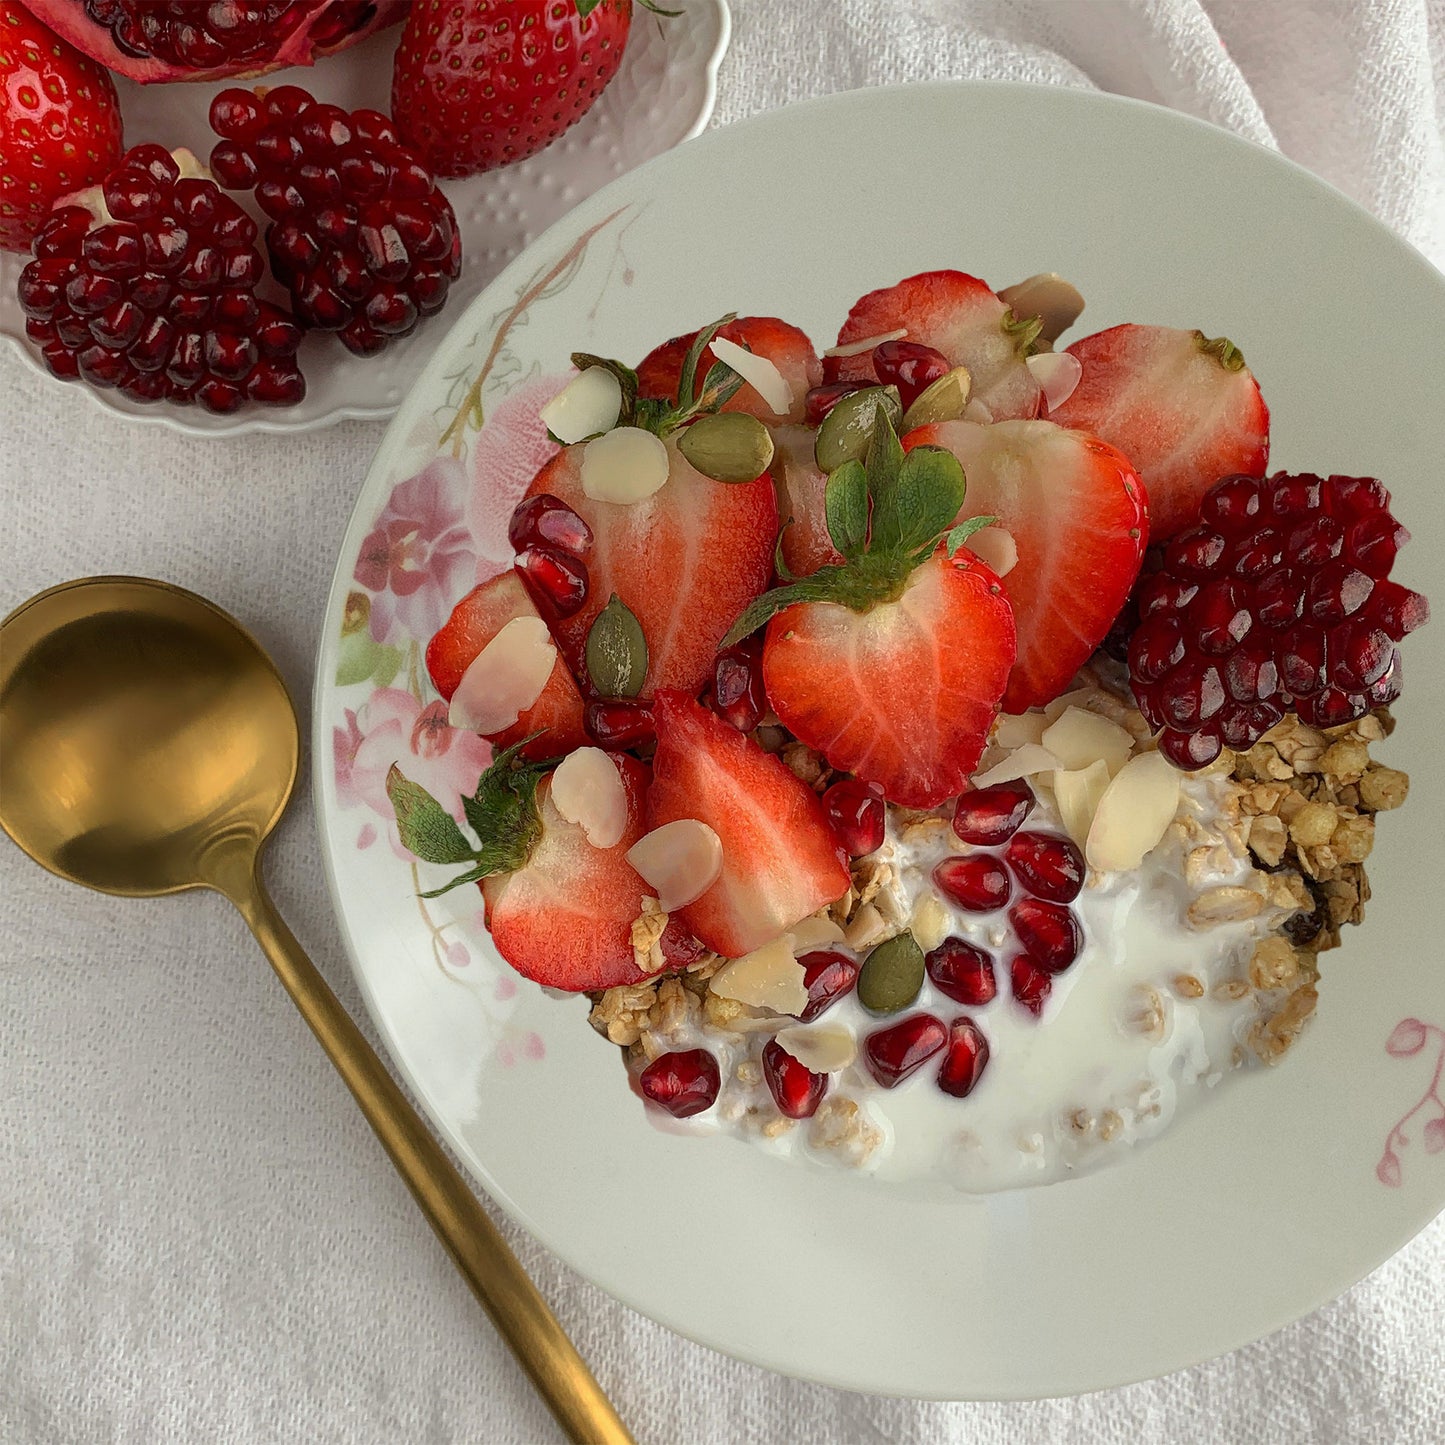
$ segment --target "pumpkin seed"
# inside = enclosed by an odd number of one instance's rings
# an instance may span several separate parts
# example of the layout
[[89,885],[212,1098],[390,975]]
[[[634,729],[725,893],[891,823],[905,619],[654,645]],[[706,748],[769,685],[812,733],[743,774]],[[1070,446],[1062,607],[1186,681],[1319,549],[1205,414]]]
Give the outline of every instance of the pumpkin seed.
[[896,431],[902,419],[901,401],[897,387],[889,385],[863,388],[842,398],[823,419],[815,439],[815,460],[821,470],[830,474],[847,460],[864,460],[878,410],[885,410]]
[[726,483],[745,483],[754,481],[768,469],[773,457],[774,445],[771,433],[759,419],[749,414],[721,412],[702,418],[682,431],[678,439],[678,446],[685,459],[698,471],[714,480]]
[[906,932],[882,942],[873,949],[860,970],[856,986],[859,999],[868,1010],[879,1014],[892,1014],[906,1008],[917,998],[923,983],[925,968],[923,952],[911,934]]
[[920,426],[937,424],[960,419],[971,395],[971,375],[967,368],[959,366],[952,369],[936,380],[915,398],[903,418],[900,434]]
[[617,595],[613,594],[610,600],[594,621],[588,633],[585,649],[586,666],[592,683],[602,698],[628,698],[637,696],[644,684],[648,665],[648,650],[644,634],[638,619]]

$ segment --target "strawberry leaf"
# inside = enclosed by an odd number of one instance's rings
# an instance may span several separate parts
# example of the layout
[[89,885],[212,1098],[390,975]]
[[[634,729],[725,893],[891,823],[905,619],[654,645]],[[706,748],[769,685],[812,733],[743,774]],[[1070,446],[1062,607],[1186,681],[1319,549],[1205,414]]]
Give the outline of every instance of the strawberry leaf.
[[571,357],[572,363],[580,372],[592,367],[599,367],[611,373],[618,381],[621,388],[622,400],[617,425],[631,425],[637,409],[639,386],[639,378],[635,371],[618,361],[576,351]]
[[456,864],[474,859],[475,851],[445,808],[422,787],[404,777],[397,766],[393,763],[386,780],[386,790],[396,816],[399,835],[404,846],[422,861],[435,864]]
[[932,551],[939,539],[950,529],[964,502],[965,482],[962,467],[952,454],[940,448],[922,446],[913,449],[904,457],[899,472],[894,501],[899,536],[898,547],[905,552]]
[[675,406],[680,411],[688,410],[693,404],[697,369],[706,350],[722,327],[736,319],[736,312],[730,312],[697,332],[688,348],[681,368]]
[[846,558],[853,560],[863,554],[868,534],[868,479],[863,465],[854,459],[837,466],[828,479],[825,490],[825,510],[827,527],[835,547]]
[[720,650],[734,645],[762,627],[780,612],[797,603],[832,602],[863,613],[879,602],[893,600],[900,592],[908,567],[899,568],[897,557],[879,557],[865,554],[856,560],[842,565],[825,566],[810,575],[768,592],[755,599],[737,619],[719,644]]
[[870,551],[895,553],[901,550],[902,526],[898,508],[898,486],[904,455],[891,419],[886,410],[881,406],[876,410],[866,458],[866,471],[871,508]]
[[946,540],[947,555],[951,558],[964,546],[973,534],[987,527],[998,524],[1000,519],[996,516],[989,515],[968,518],[954,527],[948,533]]
[[1043,320],[1042,316],[1020,317],[1010,308],[1003,321],[1002,329],[1012,342],[1019,359],[1025,359],[1035,351],[1035,343],[1043,330]]
[[580,19],[585,20],[602,0],[574,0],[575,9]]

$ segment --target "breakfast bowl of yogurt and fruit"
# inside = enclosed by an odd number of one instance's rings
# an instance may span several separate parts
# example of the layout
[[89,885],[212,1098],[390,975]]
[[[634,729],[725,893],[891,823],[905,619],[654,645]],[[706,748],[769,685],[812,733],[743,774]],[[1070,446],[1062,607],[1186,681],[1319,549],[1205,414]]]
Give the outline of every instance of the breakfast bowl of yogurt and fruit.
[[[1442,423],[1421,374],[1429,328],[1445,319],[1445,283],[1361,213],[1276,158],[1149,107],[1021,87],[941,86],[820,101],[688,147],[604,191],[519,258],[456,327],[387,434],[344,543],[323,640],[317,695],[317,794],[330,881],[368,1006],[434,1120],[497,1200],[599,1284],[685,1333],[770,1366],[854,1387],[943,1396],[1054,1394],[1135,1379],[1244,1342],[1336,1293],[1417,1230],[1445,1200],[1445,983],[1429,910],[1441,849],[1431,711],[1445,704],[1429,601],[1445,520],[1428,468]],[[885,207],[838,189],[840,176],[872,175],[891,194],[887,156],[924,133],[994,135]],[[1305,282],[1369,267],[1368,288],[1411,297],[1388,339],[1367,303]],[[1188,157],[1186,172],[1078,159],[1078,147]],[[1215,227],[1214,195],[1230,195],[1239,223]]]

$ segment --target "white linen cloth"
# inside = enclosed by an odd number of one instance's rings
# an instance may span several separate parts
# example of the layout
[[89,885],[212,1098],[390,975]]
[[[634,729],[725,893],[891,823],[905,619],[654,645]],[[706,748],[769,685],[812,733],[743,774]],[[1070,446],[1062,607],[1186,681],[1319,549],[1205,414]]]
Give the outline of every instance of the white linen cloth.
[[[7,844],[0,845],[0,1439],[9,1442],[467,1442],[538,1445],[561,1438],[452,1268],[235,915],[209,895],[146,903],[109,899],[51,879]],[[1184,109],[1284,151],[1332,181],[1444,264],[1445,2],[1435,0],[735,0],[735,40],[720,77],[717,124],[798,98],[862,85],[941,77],[1010,78],[1105,88]],[[643,1445],[808,1445],[1198,1442],[1438,1442],[1445,1434],[1445,1217],[1343,1299],[1256,1345],[1165,1379],[1080,1399],[1015,1405],[940,1405],[857,1396],[772,1376],[676,1337],[602,1295],[508,1224],[506,1232]],[[381,426],[352,423],[309,436],[201,442],[97,414],[73,392],[32,373],[0,354],[0,613],[47,585],[92,572],[130,572],[165,577],[212,597],[255,627],[305,706],[332,558]],[[279,906],[354,1015],[364,1017],[329,909],[304,786],[272,849],[269,872]]]

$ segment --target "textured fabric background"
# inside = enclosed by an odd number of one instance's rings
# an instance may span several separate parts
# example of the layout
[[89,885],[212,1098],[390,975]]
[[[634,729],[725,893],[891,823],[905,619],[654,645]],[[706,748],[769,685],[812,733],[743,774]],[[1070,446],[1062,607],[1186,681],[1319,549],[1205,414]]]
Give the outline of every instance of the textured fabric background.
[[[340,1085],[230,909],[212,897],[128,904],[61,884],[0,845],[0,1439],[9,1442],[472,1442],[537,1445],[560,1438],[425,1227]],[[1178,107],[1280,148],[1367,205],[1440,264],[1445,263],[1445,4],[1440,0],[972,0],[734,0],[736,35],[721,76],[717,124],[823,91],[930,77],[998,77],[1101,87]],[[644,1445],[836,1445],[1311,1441],[1423,1445],[1445,1438],[1445,1218],[1337,1303],[1248,1349],[1162,1380],[1082,1399],[1019,1405],[937,1405],[855,1396],[771,1376],[679,1339],[610,1300],[506,1225],[521,1255]],[[353,423],[310,436],[207,443],[118,423],[22,367],[0,354],[0,611],[70,576],[109,571],[160,575],[209,595],[253,625],[304,703],[332,559],[380,427]],[[269,870],[278,904],[353,1013],[362,1014],[327,903],[304,787],[272,850]]]

